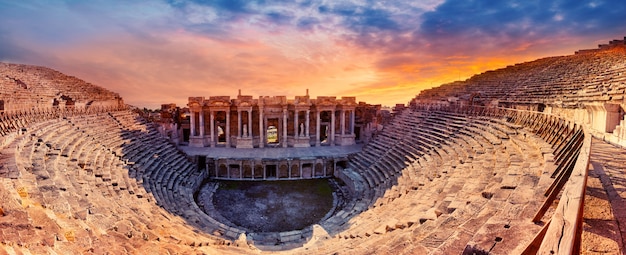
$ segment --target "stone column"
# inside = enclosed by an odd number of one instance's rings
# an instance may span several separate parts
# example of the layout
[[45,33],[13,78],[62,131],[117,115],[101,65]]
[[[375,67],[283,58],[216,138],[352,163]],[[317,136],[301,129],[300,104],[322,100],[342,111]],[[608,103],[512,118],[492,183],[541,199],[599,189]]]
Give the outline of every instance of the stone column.
[[315,146],[320,146],[320,127],[321,129],[320,120],[320,111],[319,108],[316,112],[316,139]]
[[350,134],[354,134],[355,124],[355,110],[351,110],[350,113]]
[[265,131],[264,124],[264,119],[263,108],[261,107],[259,107],[259,131],[260,129],[259,136],[259,148],[263,148],[264,146],[264,129]]
[[239,168],[240,170],[240,177],[238,178],[243,179],[244,175],[243,177],[243,160],[240,160]]
[[242,134],[242,119],[241,112],[240,110],[236,111],[238,112],[238,116],[237,129],[237,137],[238,139],[241,138]]
[[211,147],[215,147],[215,132],[214,115],[214,111],[211,110],[210,113],[210,145]]
[[252,110],[248,110],[247,113],[248,111],[248,123],[247,121],[248,129],[248,134],[251,139],[253,137],[252,130]]
[[606,113],[605,127],[603,131],[607,133],[612,133],[619,124],[622,117],[620,114],[621,109],[619,104],[616,104],[604,103],[604,109]]
[[298,120],[299,122],[299,115],[298,117],[299,112],[300,111],[296,110],[294,112],[294,139],[300,136],[299,131]]
[[226,146],[227,148],[230,147],[230,110],[227,110],[226,113],[226,127],[225,134]]
[[[202,110],[200,110],[199,115],[199,128],[200,138],[201,136],[204,140],[205,129],[204,120],[204,111]],[[204,145],[204,142],[203,143]]]
[[287,147],[287,110],[285,109],[283,109],[283,138],[282,136],[283,143],[282,147]]
[[255,174],[256,162],[254,161],[252,161],[252,166],[251,168],[252,175],[251,177],[253,181],[255,178]]
[[329,136],[329,141],[331,146],[334,146],[335,130],[335,111],[334,108],[331,112],[331,128]]
[[341,134],[342,136],[345,135],[345,110],[342,109],[340,114],[341,118],[340,120],[341,130]]
[[291,179],[292,177],[292,175],[291,170],[292,172],[291,165],[291,159],[287,159],[288,167],[288,179]]
[[305,131],[305,136],[308,137],[309,137],[309,132],[310,126],[309,128],[310,120],[309,122],[310,116],[309,117],[310,113],[310,110],[307,110],[306,113]]
[[266,172],[267,174],[267,169],[266,169],[267,167],[265,163],[261,163],[263,164],[263,180],[267,179]]
[[195,121],[195,115],[196,113],[192,111],[191,112],[190,122],[191,136],[196,136],[196,132],[195,128],[196,130]]

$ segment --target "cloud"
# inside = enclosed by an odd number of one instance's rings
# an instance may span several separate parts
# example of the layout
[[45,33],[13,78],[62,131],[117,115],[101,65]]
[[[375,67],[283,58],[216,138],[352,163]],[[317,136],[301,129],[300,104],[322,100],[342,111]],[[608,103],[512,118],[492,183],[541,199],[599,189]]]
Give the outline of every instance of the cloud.
[[320,20],[314,17],[303,17],[299,19],[298,18],[297,24],[298,25],[296,25],[299,30],[308,31],[309,31],[313,30],[316,26],[320,24],[321,22]]
[[309,87],[312,95],[360,96],[359,100],[389,104],[407,101],[421,89],[462,78],[490,69],[545,56],[566,54],[623,36],[626,26],[622,20],[626,2],[596,0],[589,2],[563,1],[516,1],[456,0],[403,1],[344,0],[340,1],[312,0],[293,1],[265,0],[248,1],[238,0],[180,0],[146,1],[95,0],[87,1],[0,1],[0,60],[49,66],[119,92],[130,103],[156,105],[170,100],[184,106],[187,96],[234,95],[237,87],[252,95],[300,95]]
[[[356,29],[360,30],[371,25],[375,25],[377,18],[370,12],[375,12],[374,10],[349,2],[340,2],[333,5],[321,5],[317,8],[319,13],[323,15],[334,15],[338,16],[343,19],[343,24],[347,27],[352,29]],[[378,17],[379,23],[387,23],[384,17]],[[378,11],[377,16],[386,16],[382,11]],[[364,12],[369,12],[369,14]]]
[[[611,34],[626,27],[626,23],[615,21],[621,19],[625,9],[626,3],[622,1],[612,1],[612,3],[593,3],[570,1],[524,1],[520,2],[476,0],[469,1],[455,0],[449,0],[438,6],[435,10],[424,14],[418,35],[445,47],[462,39],[462,43],[479,46],[479,50],[483,44],[472,41],[495,42],[501,43],[505,47],[511,47],[521,42],[537,40],[543,38],[570,36],[579,36],[591,34],[599,35],[606,34],[609,29]],[[461,51],[467,51],[465,47],[455,48]],[[489,50],[491,45],[487,45],[485,49]]]
[[266,14],[266,15],[269,21],[270,21],[277,24],[287,24],[291,22],[294,18],[290,13],[286,12],[274,11],[272,11]]
[[[194,96],[235,95],[237,89],[242,89],[244,93],[256,96],[263,95],[303,95],[306,88],[311,88],[311,95],[335,95],[342,88],[336,84],[350,84],[356,82],[367,82],[371,78],[362,74],[363,68],[345,72],[342,68],[356,59],[350,54],[340,54],[326,42],[313,42],[303,37],[291,42],[296,45],[308,45],[326,50],[308,52],[307,48],[298,48],[288,49],[260,40],[247,39],[239,42],[235,48],[230,41],[213,40],[187,31],[147,38],[127,35],[113,38],[104,37],[79,46],[73,45],[55,49],[55,56],[62,56],[46,65],[66,73],[106,87],[121,94],[129,104],[154,107],[169,101],[185,106],[187,97]],[[343,49],[345,53],[351,49]]]

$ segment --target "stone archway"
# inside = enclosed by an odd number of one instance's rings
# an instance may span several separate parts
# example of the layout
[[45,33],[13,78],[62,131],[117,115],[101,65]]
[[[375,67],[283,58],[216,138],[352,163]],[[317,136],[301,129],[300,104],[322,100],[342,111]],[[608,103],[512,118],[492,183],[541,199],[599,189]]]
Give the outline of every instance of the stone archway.
[[316,163],[315,166],[314,177],[319,177],[324,175],[324,167],[322,163]]
[[279,166],[279,170],[278,177],[281,178],[289,178],[289,169],[287,165],[286,164],[282,164]]
[[256,164],[254,168],[254,178],[257,179],[263,179],[264,174],[264,170],[263,165],[259,164]]
[[297,164],[293,164],[291,167],[291,175],[292,179],[294,177],[300,177],[300,170],[298,165]]
[[240,165],[236,164],[230,164],[229,167],[229,178],[241,178],[241,170]]
[[309,178],[313,176],[313,164],[311,163],[305,163],[303,164],[302,165],[302,178]]
[[244,164],[243,169],[243,177],[241,178],[251,178],[253,177],[252,166],[248,164]]

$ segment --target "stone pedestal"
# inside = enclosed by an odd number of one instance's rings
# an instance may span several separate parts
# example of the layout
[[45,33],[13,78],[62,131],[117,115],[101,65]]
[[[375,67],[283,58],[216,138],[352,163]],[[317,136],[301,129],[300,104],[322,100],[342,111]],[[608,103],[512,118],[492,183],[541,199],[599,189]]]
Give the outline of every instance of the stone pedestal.
[[335,145],[344,146],[350,145],[354,145],[355,143],[355,136],[354,134],[350,134],[344,135],[338,134],[336,135],[335,136]]
[[205,140],[203,137],[197,136],[190,136],[189,139],[189,146],[192,147],[203,147],[207,144],[205,144]]
[[240,137],[242,138],[237,138],[236,147],[237,148],[253,148],[253,138],[251,137]]
[[622,115],[620,114],[621,108],[622,107],[618,104],[612,104],[606,103],[605,102],[604,107],[606,111],[606,121],[605,128],[604,132],[611,133],[615,130],[616,126],[618,126],[620,123]]
[[310,147],[310,138],[307,136],[299,136],[294,138],[294,142],[293,147]]

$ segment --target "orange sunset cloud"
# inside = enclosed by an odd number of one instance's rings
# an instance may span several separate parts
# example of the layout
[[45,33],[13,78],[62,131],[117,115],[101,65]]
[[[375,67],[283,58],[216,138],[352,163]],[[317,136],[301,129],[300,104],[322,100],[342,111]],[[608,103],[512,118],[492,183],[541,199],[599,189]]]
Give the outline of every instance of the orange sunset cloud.
[[[303,95],[308,88],[311,96],[356,96],[359,101],[387,105],[407,102],[422,90],[445,83],[466,79],[477,73],[541,57],[567,54],[616,37],[626,25],[613,23],[616,17],[609,12],[601,17],[592,15],[600,10],[622,8],[623,4],[581,5],[577,13],[557,4],[546,9],[536,4],[475,3],[436,0],[419,3],[398,1],[393,3],[368,5],[350,1],[331,3],[312,1],[290,3],[258,2],[157,1],[150,3],[134,3],[130,7],[114,1],[105,5],[97,3],[0,3],[0,13],[5,21],[0,24],[0,60],[4,61],[47,66],[120,93],[127,103],[141,107],[155,108],[164,102],[185,105],[189,96],[236,95],[238,88],[248,95]],[[589,21],[581,28],[577,20]]]

